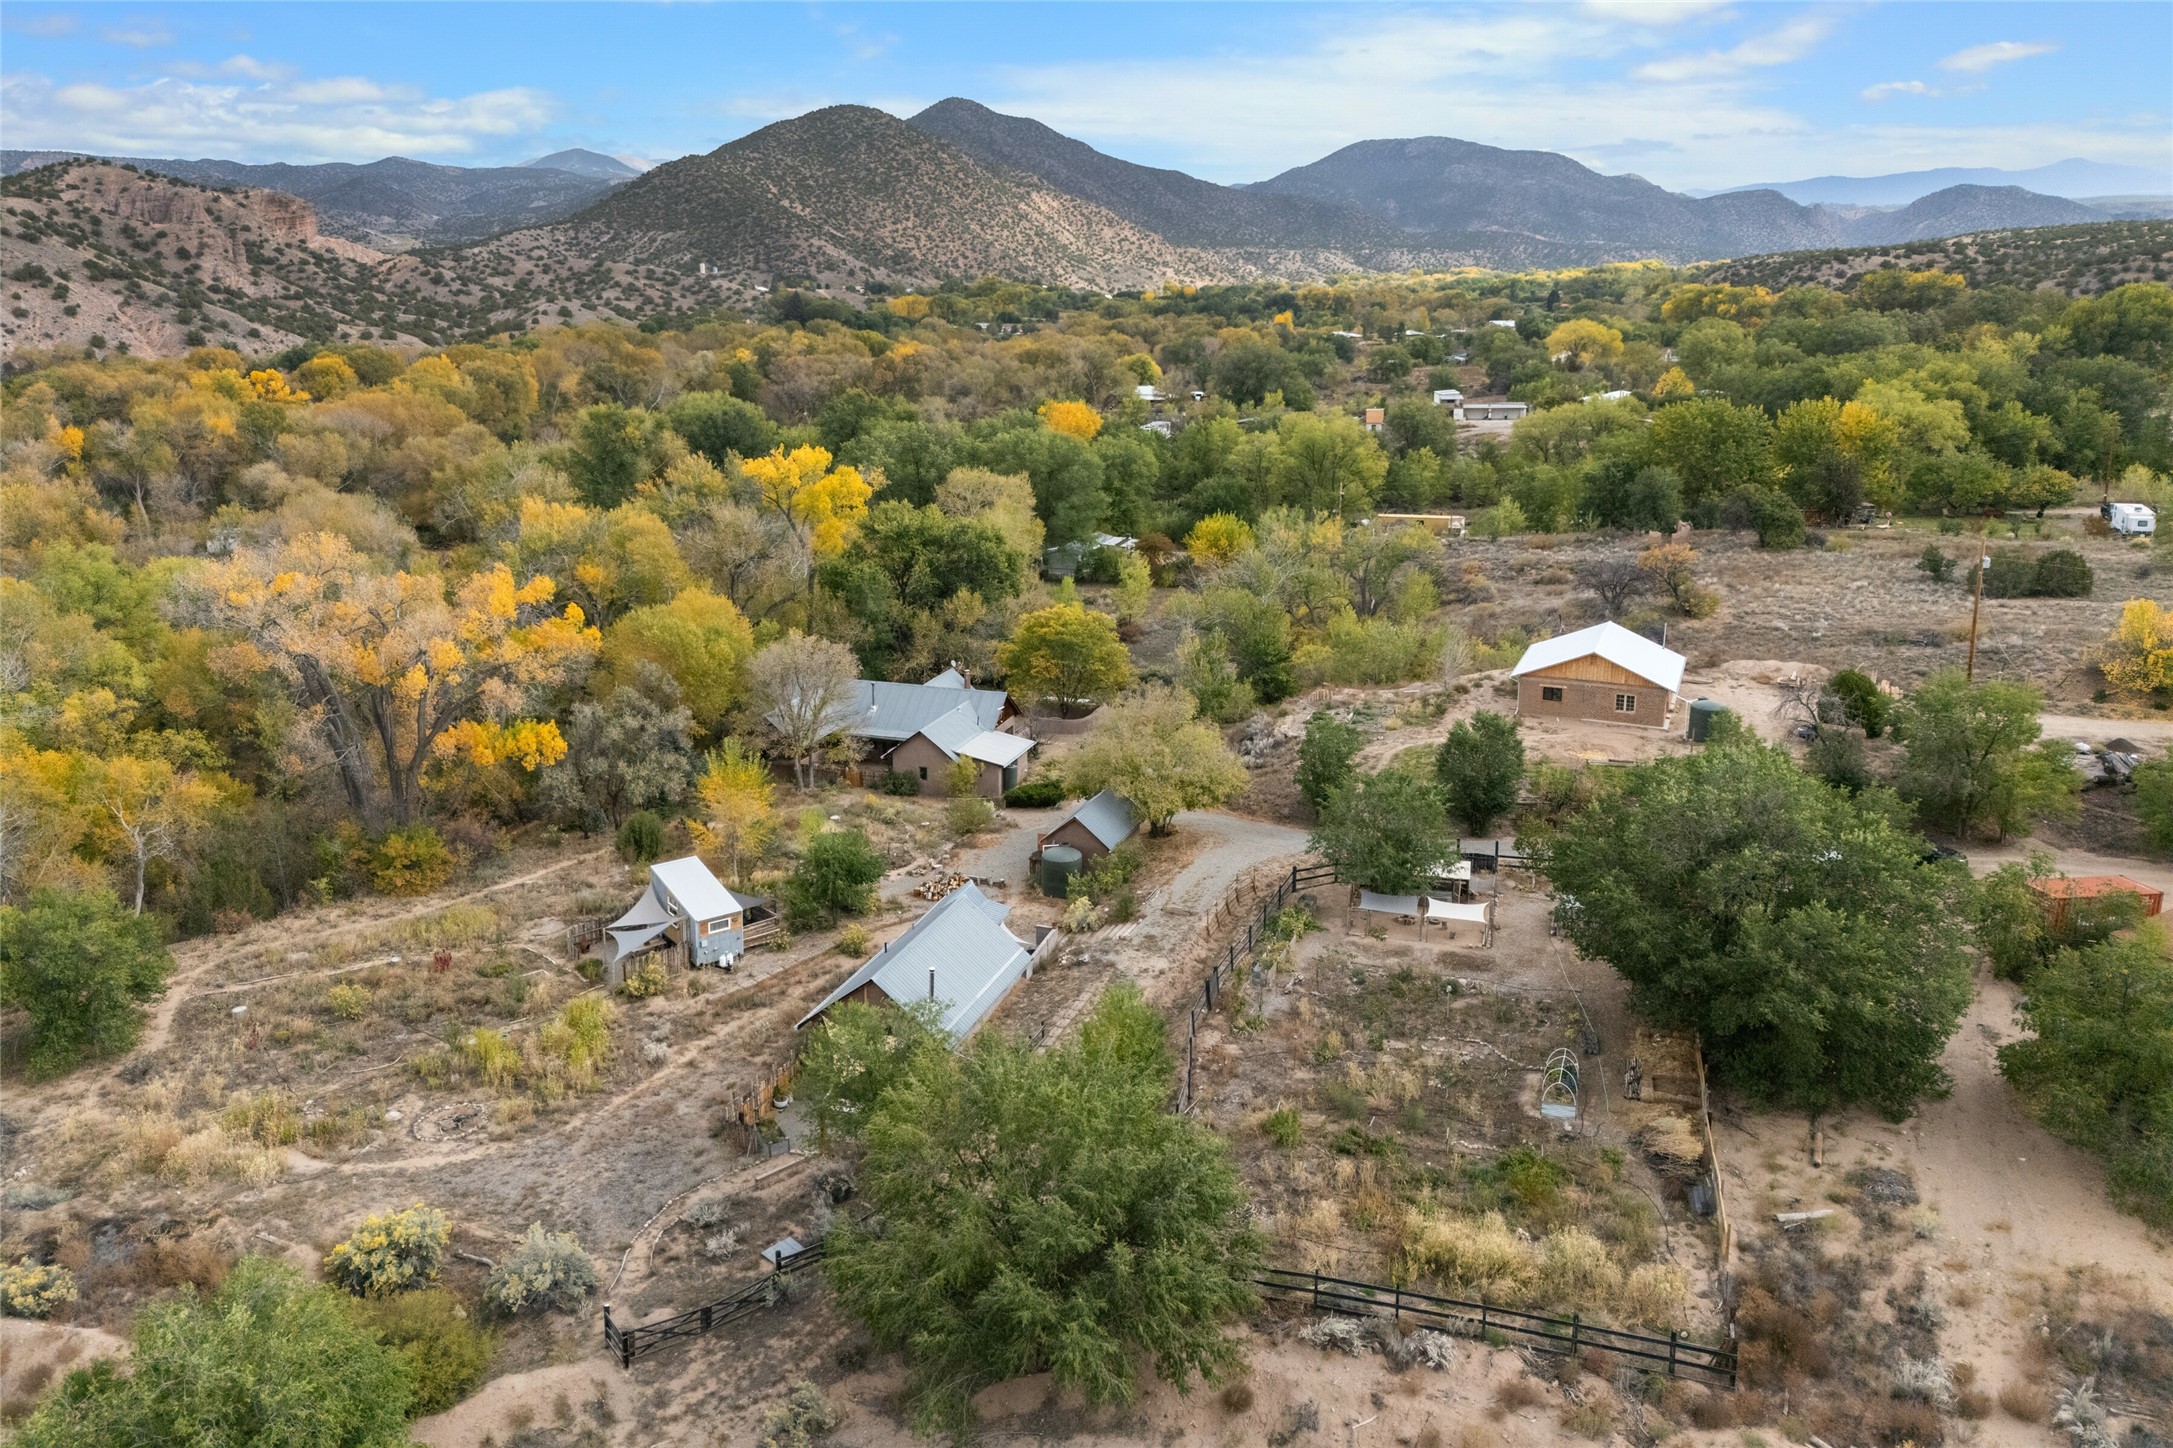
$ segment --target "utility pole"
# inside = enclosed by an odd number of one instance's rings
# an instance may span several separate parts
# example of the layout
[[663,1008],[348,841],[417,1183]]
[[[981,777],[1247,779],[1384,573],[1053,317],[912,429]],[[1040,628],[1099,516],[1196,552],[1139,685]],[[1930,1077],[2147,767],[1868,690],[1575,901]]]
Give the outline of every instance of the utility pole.
[[1965,678],[1973,683],[1977,648],[1978,628],[1985,576],[1989,565],[1988,546],[1980,537],[1980,557],[1976,568],[1972,612],[1972,617]]

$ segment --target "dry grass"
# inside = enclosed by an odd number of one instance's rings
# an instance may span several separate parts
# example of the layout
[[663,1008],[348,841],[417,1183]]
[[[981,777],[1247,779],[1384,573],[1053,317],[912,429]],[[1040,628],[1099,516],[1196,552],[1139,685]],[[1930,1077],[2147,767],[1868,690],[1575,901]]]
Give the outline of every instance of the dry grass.
[[2012,1382],[2002,1387],[1997,1398],[2000,1409],[2010,1417],[2023,1422],[2038,1424],[2046,1422],[2051,1414],[2052,1402],[2049,1390],[2042,1386],[2020,1382]]
[[1497,1385],[1490,1399],[1489,1415],[1498,1422],[1513,1413],[1536,1406],[1547,1399],[1544,1390],[1529,1378],[1520,1374]]

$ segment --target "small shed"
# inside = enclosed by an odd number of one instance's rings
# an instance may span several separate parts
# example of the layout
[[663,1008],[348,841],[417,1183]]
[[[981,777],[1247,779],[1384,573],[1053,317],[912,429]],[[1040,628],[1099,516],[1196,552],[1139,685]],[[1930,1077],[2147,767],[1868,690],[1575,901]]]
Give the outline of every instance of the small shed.
[[967,1037],[1031,971],[1033,950],[1004,926],[1010,907],[987,897],[970,881],[943,897],[906,931],[880,949],[795,1025],[802,1029],[845,1000],[902,1004],[933,999],[942,1006],[941,1025],[955,1043]]
[[1518,713],[1524,717],[1592,719],[1660,729],[1668,728],[1686,664],[1685,657],[1615,623],[1608,621],[1530,645],[1512,672],[1518,686]]
[[1141,819],[1135,807],[1112,789],[1106,789],[1083,802],[1065,819],[1037,839],[1037,849],[1044,850],[1051,846],[1068,846],[1079,850],[1083,858],[1092,859],[1105,855],[1136,833]]
[[2141,899],[2143,919],[2159,916],[2164,906],[2164,891],[2122,875],[2036,877],[2028,882],[2049,924],[2056,929],[2064,928],[2075,910],[2125,894]]
[[605,929],[612,944],[607,961],[615,967],[629,956],[651,948],[668,939],[684,947],[690,965],[719,965],[729,968],[746,949],[745,930],[750,906],[727,889],[698,857],[690,856],[651,865],[648,888],[629,910]]

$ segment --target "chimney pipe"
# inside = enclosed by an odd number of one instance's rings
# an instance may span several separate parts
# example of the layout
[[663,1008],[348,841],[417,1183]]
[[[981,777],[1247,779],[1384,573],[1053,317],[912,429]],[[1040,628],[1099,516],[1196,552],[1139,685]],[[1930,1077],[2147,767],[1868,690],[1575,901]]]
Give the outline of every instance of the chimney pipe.
[[932,965],[929,969],[929,981],[928,998],[932,1003],[935,999],[936,979],[936,968]]

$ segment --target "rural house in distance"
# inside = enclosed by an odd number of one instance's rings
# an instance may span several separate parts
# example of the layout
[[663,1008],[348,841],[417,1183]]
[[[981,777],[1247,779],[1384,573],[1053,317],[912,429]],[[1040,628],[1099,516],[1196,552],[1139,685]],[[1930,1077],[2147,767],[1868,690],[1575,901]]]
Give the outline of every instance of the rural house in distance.
[[962,757],[974,760],[980,767],[975,790],[986,797],[997,798],[1024,778],[1034,741],[1021,733],[1020,714],[1006,691],[972,688],[956,668],[948,668],[925,684],[858,680],[844,732],[862,743],[864,760],[916,778],[922,795],[942,794],[950,768]]
[[1686,665],[1685,657],[1609,620],[1593,626],[1531,644],[1511,674],[1517,680],[1519,716],[1535,718],[1577,718],[1665,729],[1669,724]]
[[1037,853],[1052,846],[1068,846],[1080,850],[1083,860],[1091,860],[1107,854],[1135,834],[1140,822],[1138,812],[1131,803],[1113,790],[1106,788],[1092,798],[1082,802],[1069,816],[1037,839]]
[[614,967],[629,957],[668,940],[683,946],[688,965],[731,967],[747,948],[746,930],[755,902],[743,901],[721,883],[698,857],[690,856],[650,865],[648,888],[632,907],[606,928],[612,944],[607,960]]

